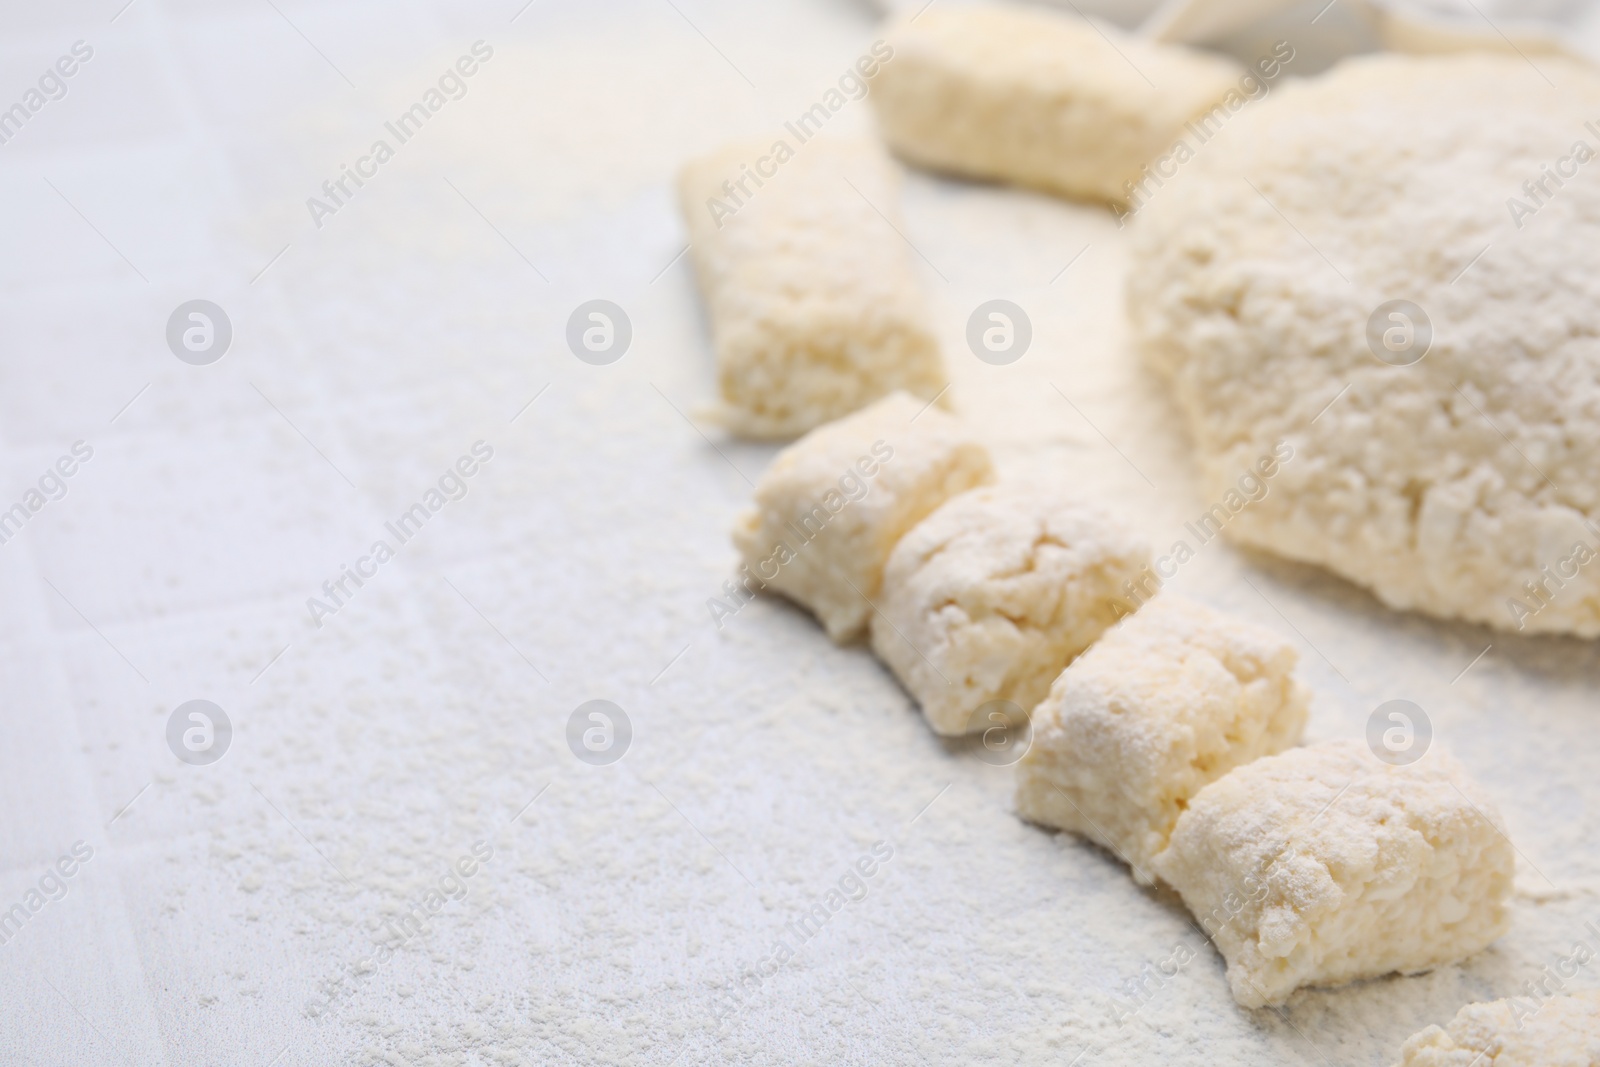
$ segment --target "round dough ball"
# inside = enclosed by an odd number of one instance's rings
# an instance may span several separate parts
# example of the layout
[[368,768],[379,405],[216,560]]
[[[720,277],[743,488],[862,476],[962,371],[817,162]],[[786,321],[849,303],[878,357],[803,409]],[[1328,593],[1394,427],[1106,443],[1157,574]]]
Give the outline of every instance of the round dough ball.
[[[1295,450],[1262,498],[1231,515],[1223,528],[1240,543],[1322,565],[1371,589],[1387,605],[1514,630],[1600,634],[1600,366],[1600,74],[1567,61],[1480,55],[1436,58],[1376,57],[1350,61],[1316,81],[1280,85],[1269,99],[1246,106],[1204,144],[1191,134],[1192,156],[1136,207],[1129,305],[1140,347],[1170,380],[1193,437],[1209,500],[1220,501],[1256,459],[1284,440]],[[1387,307],[1408,300],[1424,314]]]

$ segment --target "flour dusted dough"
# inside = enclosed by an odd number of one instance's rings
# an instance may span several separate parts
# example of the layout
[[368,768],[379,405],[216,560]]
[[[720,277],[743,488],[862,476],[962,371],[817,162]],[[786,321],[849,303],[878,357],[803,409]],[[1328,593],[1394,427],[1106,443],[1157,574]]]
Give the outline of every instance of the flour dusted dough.
[[1291,674],[1299,657],[1291,644],[1271,632],[1174,595],[1162,594],[1111,630],[1061,674],[1033,715],[1033,745],[1018,765],[1016,796],[1017,813],[1034,822],[1078,832],[1129,860],[1138,882],[1151,883],[1151,859],[1163,849],[1188,801],[1206,785],[1241,764],[1297,743],[1308,714],[1309,688]]
[[[1600,534],[1586,525],[1600,510],[1600,338],[1593,309],[1600,305],[1600,160],[1587,162],[1516,227],[1508,199],[1534,204],[1523,187],[1559,164],[1571,174],[1577,140],[1600,152],[1600,139],[1584,123],[1600,116],[1600,77],[1586,68],[1549,58],[1539,62],[1560,88],[1551,88],[1522,59],[1480,55],[1435,58],[1381,57],[1352,60],[1317,82],[1285,85],[1241,115],[1141,212],[1135,221],[1129,305],[1141,345],[1170,379],[1195,442],[1208,498],[1228,490],[1242,466],[1286,438],[1296,451],[1268,494],[1225,527],[1239,542],[1328,567],[1366,586],[1388,605],[1514,629],[1600,635],[1600,563],[1572,561],[1577,543],[1600,548]],[[1432,351],[1412,366],[1390,366],[1377,360],[1365,339],[1368,320],[1381,304],[1396,298],[1418,303],[1433,323]],[[1535,601],[1525,583],[1538,580],[1549,594]]]
[[834,641],[842,643],[860,635],[872,610],[886,560],[904,533],[954,495],[994,480],[989,452],[957,419],[903,393],[896,393],[848,417],[819,428],[780,452],[756,485],[755,506],[738,518],[732,537],[755,581],[805,606],[816,615]]
[[708,308],[717,359],[721,405],[715,416],[735,433],[758,438],[789,438],[849,413],[899,388],[931,400],[949,383],[898,221],[898,179],[893,164],[876,145],[863,141],[818,139],[799,144],[785,137],[793,157],[779,163],[774,141],[740,141],[684,166],[679,179],[680,205],[689,229],[693,261]]
[[1402,1067],[1593,1067],[1600,1062],[1600,991],[1587,991],[1574,995],[1539,999],[1532,996],[1465,1005],[1446,1027],[1431,1026],[1407,1039],[1402,1049]]
[[1300,986],[1328,986],[1394,972],[1415,973],[1462,959],[1482,949],[1508,928],[1514,854],[1492,801],[1453,758],[1436,749],[1415,763],[1397,767],[1379,761],[1358,740],[1339,740],[1288,751],[1246,764],[1200,790],[1178,821],[1167,850],[1154,858],[1155,873],[1175,888],[1226,959],[1234,999],[1248,1008],[1278,1003]]
[[1151,557],[1148,548],[1130,527],[1061,488],[1030,483],[1004,483],[955,496],[911,530],[894,550],[885,569],[880,613],[872,617],[872,646],[917,700],[933,729],[944,735],[959,735],[989,722],[971,723],[974,713],[989,701],[1008,700],[1027,712],[1042,699],[1061,670],[1117,620],[1122,583],[1135,578]]
[[872,79],[871,95],[885,140],[904,159],[933,169],[1033,186],[1071,197],[1123,202],[1126,183],[1139,180],[1141,168],[1170,148],[1187,120],[1211,109],[1237,87],[1241,72],[1229,60],[1133,39],[1110,26],[1097,27],[1079,18],[1020,5],[994,4],[978,6],[930,6],[893,24],[888,40],[895,53]]

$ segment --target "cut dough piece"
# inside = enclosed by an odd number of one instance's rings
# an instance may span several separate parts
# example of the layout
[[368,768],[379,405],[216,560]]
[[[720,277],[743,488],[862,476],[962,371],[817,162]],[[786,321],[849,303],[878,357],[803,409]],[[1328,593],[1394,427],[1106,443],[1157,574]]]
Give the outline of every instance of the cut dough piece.
[[893,394],[850,416],[817,429],[779,453],[756,486],[755,507],[740,515],[732,537],[755,581],[807,607],[818,617],[835,643],[843,643],[861,635],[879,589],[884,565],[897,542],[909,529],[954,495],[995,479],[988,451],[957,419],[901,392]]
[[696,273],[706,300],[716,353],[721,404],[712,416],[735,433],[756,438],[789,438],[848,414],[898,389],[932,400],[947,384],[940,353],[898,222],[898,178],[893,162],[872,142],[816,139],[798,145],[788,136],[779,142],[741,141],[684,166],[679,181],[680,205],[688,226]]
[[1293,646],[1276,634],[1172,594],[1161,594],[1112,629],[1062,673],[1033,714],[1033,745],[1018,764],[1016,803],[1018,813],[1031,821],[1080,833],[1129,861],[1138,883],[1152,883],[1151,859],[1163,850],[1187,804],[1202,788],[1238,766],[1297,744],[1308,715],[1310,689],[1292,674],[1299,657]]
[[1402,1047],[1402,1067],[1593,1067],[1600,1062],[1600,991],[1587,991],[1571,996],[1557,996],[1542,1000],[1532,996],[1465,1005],[1446,1027],[1430,1026],[1408,1039]]
[[1600,297],[1600,243],[1589,238],[1600,212],[1600,140],[1584,126],[1595,121],[1600,79],[1589,67],[1540,58],[1555,90],[1522,60],[1484,54],[1429,58],[1384,56],[1353,59],[1317,80],[1283,85],[1239,116],[1140,212],[1134,225],[1129,307],[1139,345],[1169,379],[1195,445],[1206,498],[1228,491],[1243,467],[1283,440],[1295,450],[1267,497],[1232,519],[1225,532],[1242,543],[1327,567],[1367,587],[1387,605],[1511,629],[1600,637],[1600,504],[1600,335],[1591,327]]
[[1286,752],[1247,764],[1202,789],[1179,819],[1167,849],[1153,860],[1157,875],[1175,888],[1223,954],[1234,998],[1247,1008],[1279,1003],[1300,986],[1329,986],[1395,972],[1416,973],[1463,959],[1485,947],[1509,927],[1514,854],[1492,801],[1455,760],[1439,750],[1408,766],[1379,762],[1360,740],[1339,740]]
[[1149,548],[1129,526],[1066,492],[1029,483],[1002,484],[957,495],[914,527],[894,549],[884,574],[880,611],[872,620],[872,646],[919,703],[937,733],[956,736],[990,723],[972,721],[975,712],[990,701],[1005,700],[1028,712],[1043,698],[1060,671],[1124,613],[1119,590],[1150,562]]
[[1230,60],[1145,42],[1076,17],[1018,5],[933,6],[894,24],[888,39],[895,53],[871,80],[871,96],[885,140],[904,159],[933,169],[1032,186],[1067,196],[1122,203],[1144,166],[1171,148],[1188,120],[1209,111],[1238,89],[1241,72]]

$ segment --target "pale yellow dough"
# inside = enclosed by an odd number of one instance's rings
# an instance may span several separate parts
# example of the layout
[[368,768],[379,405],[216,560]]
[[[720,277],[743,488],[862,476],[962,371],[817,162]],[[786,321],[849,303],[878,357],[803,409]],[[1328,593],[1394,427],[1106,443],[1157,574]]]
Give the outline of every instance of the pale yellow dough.
[[1446,1027],[1430,1026],[1404,1042],[1400,1067],[1595,1067],[1600,1064],[1600,991],[1589,990],[1570,996],[1542,997],[1526,996],[1464,1006]]
[[938,733],[952,736],[990,725],[972,721],[975,712],[992,700],[1009,701],[1025,713],[1042,699],[1061,670],[1118,619],[1121,585],[1134,578],[1149,561],[1149,548],[1129,526],[1064,488],[1027,482],[1000,484],[956,496],[912,529],[892,552],[885,573],[880,609],[872,621],[872,647],[916,698],[930,724]]
[[843,643],[860,636],[874,607],[885,563],[894,547],[908,530],[954,495],[995,479],[989,451],[954,417],[904,393],[895,393],[848,417],[819,428],[780,452],[756,485],[755,506],[739,516],[732,536],[754,581],[812,610],[835,642]]
[[708,312],[718,367],[720,403],[711,415],[734,433],[757,438],[791,438],[900,389],[929,400],[949,385],[898,213],[899,181],[895,165],[873,142],[815,139],[802,144],[785,135],[793,156],[779,163],[773,140],[740,141],[684,166],[679,177],[680,205],[689,230],[691,253]]
[[1231,61],[1179,47],[1146,42],[1066,14],[1016,4],[934,5],[893,22],[887,39],[894,52],[871,80],[871,98],[886,142],[903,159],[928,168],[1035,187],[1070,197],[1122,203],[1144,166],[1171,148],[1188,120],[1210,110],[1238,87],[1241,71]]
[[1297,743],[1308,715],[1309,688],[1292,674],[1299,656],[1291,644],[1274,633],[1174,595],[1162,594],[1114,627],[1061,674],[1033,715],[1033,743],[1017,767],[1016,804],[1019,814],[1033,822],[1078,832],[1130,862],[1136,881],[1151,883],[1151,859],[1164,848],[1185,806],[1202,788],[1239,765]]
[[1437,748],[1410,765],[1392,766],[1376,759],[1361,740],[1339,740],[1288,751],[1246,764],[1200,790],[1176,824],[1167,849],[1153,859],[1156,875],[1174,887],[1226,959],[1229,983],[1237,1003],[1252,1008],[1280,1002],[1301,986],[1328,986],[1397,972],[1411,974],[1461,960],[1484,948],[1509,928],[1514,853],[1492,800],[1455,760]]
[[1134,221],[1128,304],[1136,338],[1152,364],[1168,377],[1192,437],[1204,494],[1213,500],[1232,487],[1240,467],[1285,441],[1295,450],[1267,496],[1230,521],[1225,533],[1242,544],[1322,565],[1366,587],[1387,606],[1515,630],[1600,637],[1600,339],[1593,324],[1600,297],[1600,243],[1592,238],[1600,207],[1600,139],[1585,126],[1600,119],[1600,75],[1554,57],[1538,60],[1559,89],[1539,77],[1522,58],[1484,55],[1430,58],[1382,56],[1351,59],[1321,78],[1282,86],[1235,120],[1142,210]]

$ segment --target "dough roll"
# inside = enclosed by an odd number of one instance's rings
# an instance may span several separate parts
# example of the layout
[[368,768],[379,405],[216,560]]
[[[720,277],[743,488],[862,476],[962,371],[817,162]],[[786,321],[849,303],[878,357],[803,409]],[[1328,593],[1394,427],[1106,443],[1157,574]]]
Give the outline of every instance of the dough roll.
[[841,417],[901,389],[926,401],[937,397],[948,382],[898,215],[898,172],[884,152],[871,142],[819,139],[804,140],[787,130],[781,139],[738,142],[684,166],[679,181],[680,203],[688,225],[695,269],[707,305],[717,360],[720,403],[713,416],[734,433],[757,438],[789,438]]

